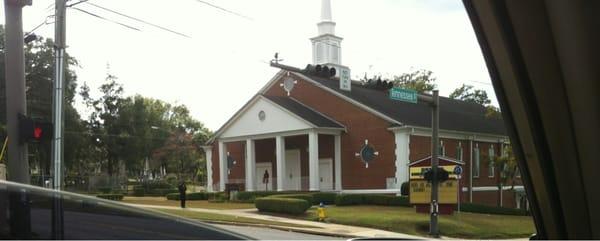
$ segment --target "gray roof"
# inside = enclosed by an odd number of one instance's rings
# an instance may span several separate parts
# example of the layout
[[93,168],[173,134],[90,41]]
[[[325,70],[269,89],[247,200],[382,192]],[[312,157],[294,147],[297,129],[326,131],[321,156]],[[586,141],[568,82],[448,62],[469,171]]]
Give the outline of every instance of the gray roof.
[[[312,80],[321,84],[326,87],[367,106],[405,125],[425,127],[431,127],[431,108],[425,103],[420,103],[414,104],[390,99],[388,91],[376,90],[362,86],[359,82],[353,81],[350,92],[339,89],[339,80],[335,79],[329,79],[300,73]],[[439,122],[440,129],[500,135],[506,135],[505,127],[502,119],[499,119],[486,117],[486,108],[478,104],[452,99],[445,97],[440,97],[440,124]]]
[[334,121],[330,118],[312,109],[289,97],[271,96],[264,95],[262,96],[270,100],[276,104],[284,108],[305,120],[309,122],[318,127],[327,128],[338,128],[345,129],[344,126]]

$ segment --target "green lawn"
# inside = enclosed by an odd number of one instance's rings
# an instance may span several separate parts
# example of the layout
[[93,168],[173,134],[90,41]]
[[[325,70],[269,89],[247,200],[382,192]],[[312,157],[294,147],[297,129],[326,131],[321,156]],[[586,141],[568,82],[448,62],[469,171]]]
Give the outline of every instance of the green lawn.
[[[415,212],[414,208],[402,207],[372,206],[330,206],[326,208],[328,218],[326,222],[368,227],[409,234],[426,236],[429,229],[429,215]],[[526,216],[490,215],[463,212],[449,216],[445,215],[440,216],[439,222],[441,235],[456,238],[491,239],[524,238],[528,237],[535,232],[532,217]],[[310,208],[302,218],[310,220],[317,220],[316,208]]]
[[[219,209],[242,209],[255,208],[254,203],[247,203],[225,202],[211,202],[204,200],[197,200],[193,201],[186,201],[186,207],[193,208]],[[164,197],[135,197],[127,196],[123,198],[123,202],[129,203],[149,205],[174,206],[180,206],[180,201],[168,200]]]
[[192,211],[181,210],[159,209],[152,209],[154,210],[188,218],[203,221],[214,221],[229,222],[242,223],[255,224],[272,225],[292,227],[307,228],[319,228],[314,226],[294,224],[286,223],[275,221],[264,220],[237,216],[211,213]]

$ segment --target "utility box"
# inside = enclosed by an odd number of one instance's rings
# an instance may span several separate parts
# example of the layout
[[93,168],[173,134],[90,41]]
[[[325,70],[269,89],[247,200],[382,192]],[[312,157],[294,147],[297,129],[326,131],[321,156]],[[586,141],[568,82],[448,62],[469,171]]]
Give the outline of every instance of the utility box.
[[[419,160],[409,164],[410,175],[409,186],[409,195],[410,203],[415,205],[417,213],[430,213],[431,204],[431,183],[425,179],[423,174],[427,171],[431,170],[431,156]],[[460,189],[460,181],[454,171],[457,166],[463,167],[464,162],[450,158],[439,156],[438,161],[439,167],[450,173],[448,178],[448,180],[439,183],[438,194],[438,210],[440,214],[451,214],[453,213],[458,202],[458,193]]]

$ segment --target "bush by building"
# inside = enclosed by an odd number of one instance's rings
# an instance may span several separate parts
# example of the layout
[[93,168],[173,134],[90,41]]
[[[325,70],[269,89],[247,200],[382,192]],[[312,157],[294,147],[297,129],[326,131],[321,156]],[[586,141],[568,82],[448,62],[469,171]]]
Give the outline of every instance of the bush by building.
[[337,193],[327,192],[313,192],[315,193],[311,193],[311,194],[313,198],[313,204],[316,205],[320,204],[321,203],[328,205],[330,205],[335,204],[335,200],[337,195],[339,195]]
[[283,194],[279,195],[272,195],[267,197],[278,198],[286,198],[297,199],[301,199],[306,201],[312,206],[313,202],[314,204],[313,196],[310,194]]
[[339,206],[360,205],[373,205],[396,206],[405,206],[410,207],[409,199],[405,196],[399,196],[379,194],[339,194],[335,200],[335,204]]
[[255,199],[255,205],[257,209],[261,212],[271,212],[288,214],[297,215],[304,213],[307,209],[311,207],[311,204],[307,201],[302,199],[290,198],[283,198],[267,197],[259,198]]

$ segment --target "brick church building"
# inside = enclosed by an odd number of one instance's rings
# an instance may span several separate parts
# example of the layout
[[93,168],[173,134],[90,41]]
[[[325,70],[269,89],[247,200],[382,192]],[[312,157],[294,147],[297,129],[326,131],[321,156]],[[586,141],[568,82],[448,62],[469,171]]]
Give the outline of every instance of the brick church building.
[[[347,193],[379,193],[400,194],[400,185],[409,180],[409,163],[431,156],[431,109],[426,103],[408,103],[390,99],[388,89],[376,88],[349,79],[349,68],[341,64],[341,38],[335,35],[335,24],[332,20],[330,0],[323,0],[317,37],[311,38],[313,54],[313,64],[337,69],[334,77],[326,77],[313,71],[277,65],[281,70],[218,130],[204,148],[207,160],[208,191],[224,191],[226,183],[236,183],[246,191],[269,190],[285,191],[289,190],[328,191]],[[498,199],[497,176],[489,162],[490,157],[501,154],[508,140],[502,120],[486,117],[486,107],[477,104],[440,97],[440,154],[464,162],[461,184],[461,201],[495,205]],[[525,208],[526,202],[522,185],[517,181],[514,191],[504,191],[502,197],[503,206]],[[358,154],[366,144],[378,154],[367,165]]]

